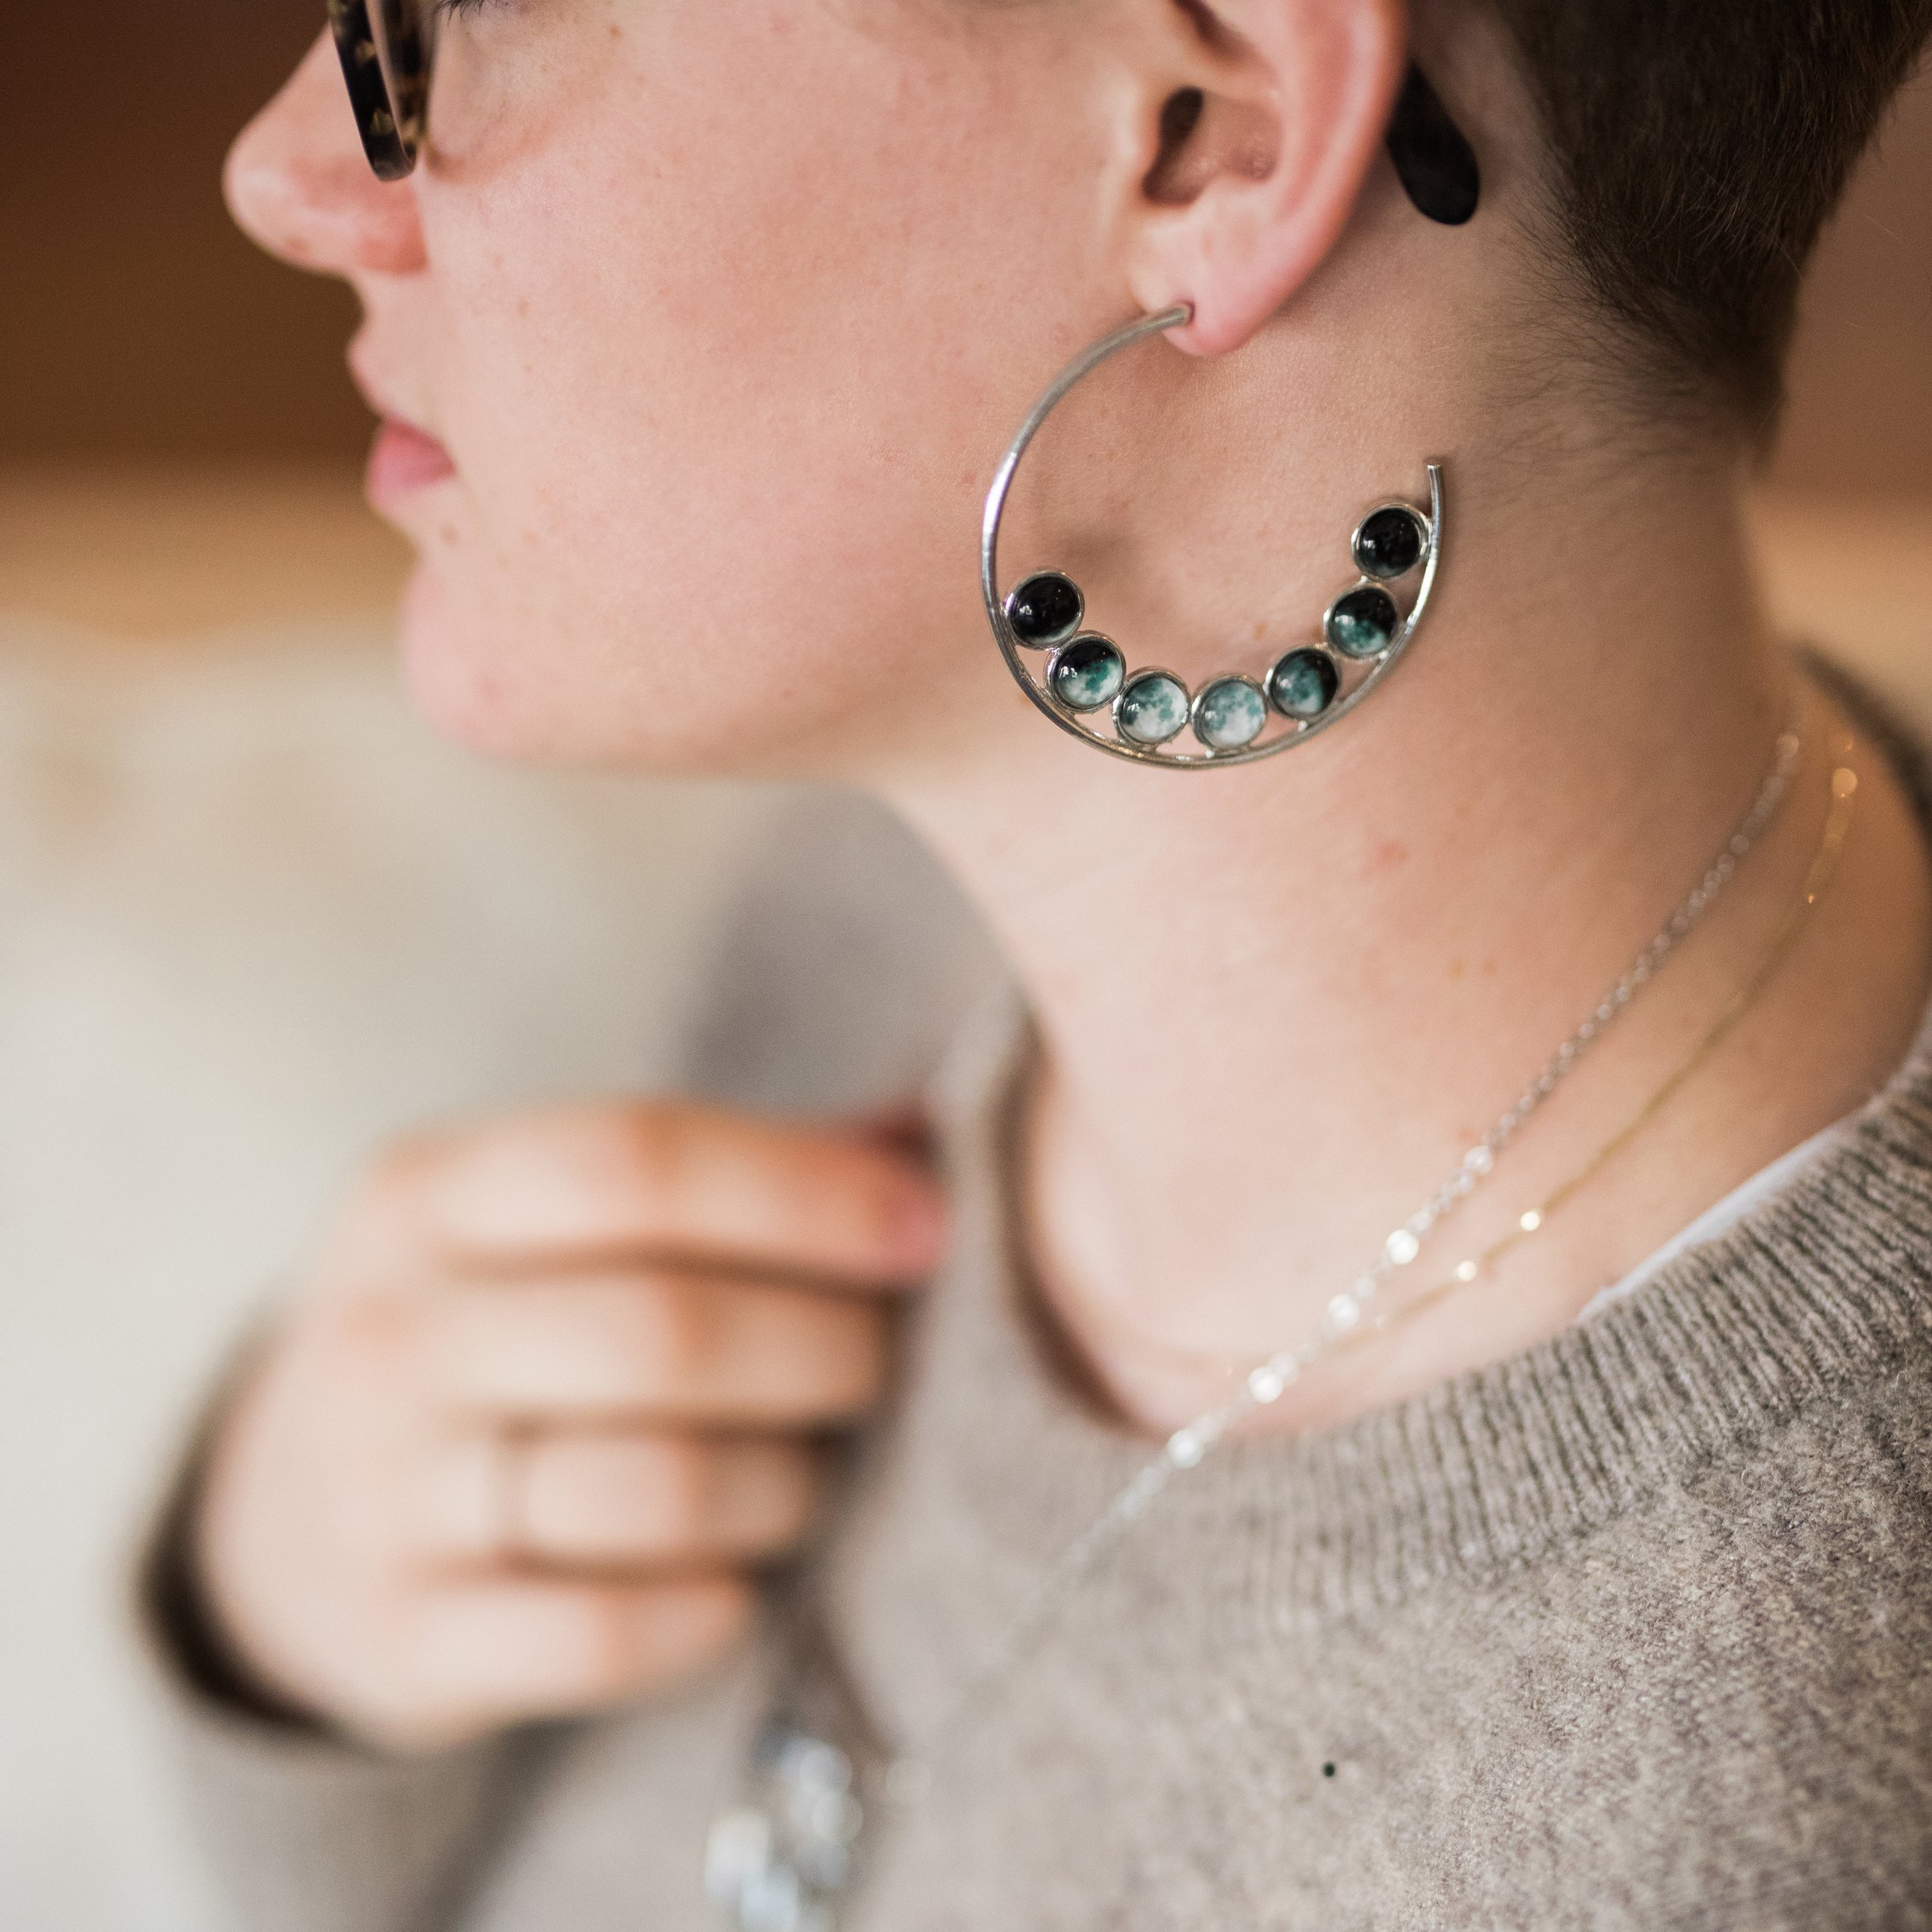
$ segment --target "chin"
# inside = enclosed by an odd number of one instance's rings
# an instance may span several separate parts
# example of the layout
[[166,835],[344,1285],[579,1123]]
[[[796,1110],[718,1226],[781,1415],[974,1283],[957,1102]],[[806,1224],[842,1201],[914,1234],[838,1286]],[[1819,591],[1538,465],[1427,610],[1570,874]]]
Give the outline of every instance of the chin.
[[398,632],[404,685],[416,709],[441,735],[487,756],[514,760],[552,760],[569,758],[569,747],[560,739],[557,720],[541,717],[517,687],[524,680],[510,675],[505,638],[452,595],[441,572],[428,562],[419,562],[409,579],[399,614]]

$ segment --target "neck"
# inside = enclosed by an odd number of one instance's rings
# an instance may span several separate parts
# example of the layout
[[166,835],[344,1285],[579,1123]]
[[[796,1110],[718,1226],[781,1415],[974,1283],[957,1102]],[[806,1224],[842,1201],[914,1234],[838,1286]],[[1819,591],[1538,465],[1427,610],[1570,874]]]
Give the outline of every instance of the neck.
[[[1027,767],[899,788],[895,802],[961,878],[999,933],[1035,1010],[1042,1052],[1028,1158],[1038,1259],[1077,1328],[1121,1329],[1197,1349],[1265,1352],[1307,1333],[1327,1302],[1454,1165],[1656,929],[1756,793],[1791,700],[1759,620],[1730,480],[1696,475],[1606,516],[1581,481],[1569,502],[1542,479],[1533,513],[1469,462],[1449,464],[1442,580],[1425,628],[1380,693],[1342,725],[1286,756],[1232,771],[1165,774],[1116,764],[1039,726]],[[1115,1389],[1157,1423],[1188,1411],[1188,1391],[1123,1368]],[[1533,553],[1564,532],[1580,533],[1557,559]]]

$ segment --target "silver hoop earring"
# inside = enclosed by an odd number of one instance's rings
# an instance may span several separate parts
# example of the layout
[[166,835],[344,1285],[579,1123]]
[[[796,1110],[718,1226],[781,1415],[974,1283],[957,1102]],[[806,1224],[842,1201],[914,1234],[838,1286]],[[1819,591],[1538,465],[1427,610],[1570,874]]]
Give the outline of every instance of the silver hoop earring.
[[[1184,304],[1131,322],[1091,346],[1061,372],[1035,404],[1003,460],[985,502],[981,545],[982,591],[989,622],[1010,671],[1038,710],[1072,735],[1111,756],[1174,769],[1199,769],[1252,762],[1299,746],[1355,709],[1394,667],[1425,613],[1439,562],[1443,498],[1440,465],[1428,464],[1429,512],[1396,499],[1375,506],[1356,527],[1349,546],[1357,579],[1327,607],[1317,638],[1280,653],[1260,675],[1218,674],[1192,693],[1178,674],[1157,666],[1130,670],[1123,650],[1103,632],[1087,629],[1084,594],[1064,570],[1035,569],[1003,597],[998,588],[997,545],[1009,495],[1021,459],[1050,413],[1075,385],[1120,349],[1190,320],[1192,305]],[[1406,614],[1398,606],[1393,586],[1420,573]],[[1190,726],[1198,750],[1176,749]]]

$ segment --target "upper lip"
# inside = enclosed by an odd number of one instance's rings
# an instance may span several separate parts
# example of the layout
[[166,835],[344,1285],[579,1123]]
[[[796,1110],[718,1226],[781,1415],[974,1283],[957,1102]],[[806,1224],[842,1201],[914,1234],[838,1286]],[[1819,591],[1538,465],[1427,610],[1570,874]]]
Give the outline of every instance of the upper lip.
[[414,412],[400,405],[388,386],[372,366],[372,355],[360,336],[351,344],[347,358],[350,376],[366,404],[375,414],[385,420],[400,423],[432,439],[440,440]]

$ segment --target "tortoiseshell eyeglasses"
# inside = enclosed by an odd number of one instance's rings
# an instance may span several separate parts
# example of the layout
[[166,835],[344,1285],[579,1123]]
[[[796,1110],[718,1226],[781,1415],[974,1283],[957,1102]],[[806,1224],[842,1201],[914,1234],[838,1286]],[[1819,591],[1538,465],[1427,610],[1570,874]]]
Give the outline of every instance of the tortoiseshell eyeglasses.
[[439,0],[326,0],[328,18],[365,153],[375,175],[386,182],[402,179],[413,171],[425,137],[435,41],[442,9]]
[[[375,174],[385,182],[400,180],[413,171],[425,137],[433,65],[441,18],[457,0],[326,0],[328,17],[365,153]],[[1387,145],[1402,185],[1419,211],[1439,224],[1459,225],[1473,215],[1479,197],[1479,171],[1472,148],[1418,67],[1409,65],[1387,136]]]

